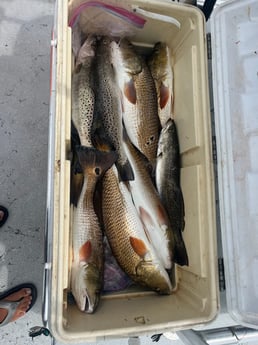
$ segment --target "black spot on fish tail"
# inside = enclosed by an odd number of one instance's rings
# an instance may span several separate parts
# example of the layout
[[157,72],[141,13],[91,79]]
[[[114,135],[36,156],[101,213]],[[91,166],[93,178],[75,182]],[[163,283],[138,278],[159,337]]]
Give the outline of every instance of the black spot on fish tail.
[[129,181],[134,180],[134,174],[133,170],[129,161],[127,160],[125,164],[122,165],[118,162],[116,162],[116,165],[118,170],[119,178],[120,181]]

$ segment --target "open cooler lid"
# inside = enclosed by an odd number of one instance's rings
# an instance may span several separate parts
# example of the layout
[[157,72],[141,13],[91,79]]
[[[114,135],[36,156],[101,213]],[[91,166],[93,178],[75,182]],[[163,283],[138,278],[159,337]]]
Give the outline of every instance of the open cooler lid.
[[235,0],[223,4],[215,9],[211,19],[214,105],[217,147],[219,194],[223,252],[225,268],[227,301],[229,314],[240,324],[257,328],[258,324],[258,0]]

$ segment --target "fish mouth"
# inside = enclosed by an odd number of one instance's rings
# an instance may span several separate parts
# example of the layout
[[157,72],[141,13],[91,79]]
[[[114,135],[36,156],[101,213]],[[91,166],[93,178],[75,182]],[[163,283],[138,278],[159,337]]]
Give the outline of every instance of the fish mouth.
[[86,291],[86,293],[84,297],[84,306],[83,311],[90,314],[94,312],[98,304],[99,300],[99,293],[95,293],[94,296],[90,296]]
[[152,262],[145,261],[141,261],[137,266],[136,268],[136,272],[135,277],[137,281],[150,288],[154,291],[161,295],[167,295],[171,294],[172,288],[171,283],[168,276],[166,271],[157,264],[156,265]]

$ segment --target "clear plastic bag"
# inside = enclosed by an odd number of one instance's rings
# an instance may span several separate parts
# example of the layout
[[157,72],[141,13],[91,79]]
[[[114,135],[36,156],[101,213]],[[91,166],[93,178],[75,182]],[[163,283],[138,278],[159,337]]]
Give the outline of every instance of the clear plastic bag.
[[130,37],[135,35],[137,31],[143,28],[146,20],[136,14],[130,9],[123,7],[113,5],[111,2],[107,3],[100,1],[73,0],[69,4],[69,20],[68,25],[74,28],[78,22],[81,31],[85,34],[106,35],[117,37]]

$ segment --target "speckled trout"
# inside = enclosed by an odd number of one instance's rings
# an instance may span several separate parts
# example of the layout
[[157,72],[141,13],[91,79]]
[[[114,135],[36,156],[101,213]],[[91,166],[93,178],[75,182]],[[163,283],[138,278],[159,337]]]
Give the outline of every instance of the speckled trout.
[[105,232],[114,255],[121,268],[125,271],[132,280],[155,291],[160,294],[171,294],[172,287],[168,275],[154,249],[147,237],[143,224],[140,219],[132,199],[130,191],[128,187],[128,182],[119,182],[117,168],[114,166],[107,171],[103,179],[103,200],[102,204],[103,210],[103,217],[105,228]]
[[72,80],[72,120],[75,127],[79,135],[81,145],[86,146],[92,146],[91,133],[93,121],[94,108],[95,100],[95,96],[92,85],[92,75],[91,77],[92,69],[92,64],[95,56],[96,40],[94,36],[88,36],[81,49],[79,53],[80,59],[80,64],[78,68],[78,71],[73,73]]
[[122,143],[122,137],[123,133],[122,124],[122,108],[120,92],[115,79],[114,70],[111,61],[111,49],[110,47],[111,39],[104,36],[97,42],[96,57],[94,65],[94,70],[95,76],[94,80],[96,99],[94,118],[94,136],[100,138],[104,139],[104,143],[107,142],[118,154],[118,158],[116,163],[118,170],[120,179],[124,181],[131,180],[134,178],[132,170],[123,148]]
[[173,94],[173,74],[171,64],[171,59],[169,47],[165,43],[159,42],[155,44],[155,45],[152,53],[147,62],[154,80],[157,94],[158,106],[158,113],[162,128],[166,123],[172,116]]
[[121,91],[123,103],[123,120],[128,135],[131,141],[147,158],[152,165],[155,166],[156,155],[160,128],[160,123],[158,115],[157,102],[157,98],[154,81],[147,65],[143,58],[136,52],[132,44],[127,39],[121,39],[117,44],[114,40],[111,44],[112,61],[116,74],[116,78]]
[[156,184],[160,197],[169,217],[175,239],[174,261],[180,265],[189,265],[188,256],[182,234],[185,224],[184,216],[185,217],[184,203],[183,196],[180,185],[180,165],[179,144],[175,122],[170,118],[162,129],[159,141],[157,161],[156,172]]
[[110,168],[117,158],[116,152],[103,152],[99,151],[94,148],[78,147],[77,150],[78,158],[83,171],[84,179],[82,190],[78,201],[77,206],[74,210],[74,215],[72,232],[73,258],[71,273],[71,283],[72,293],[80,310],[89,313],[93,313],[97,307],[103,282],[103,254],[102,231],[96,214],[94,210],[93,199],[96,183],[109,167]]

